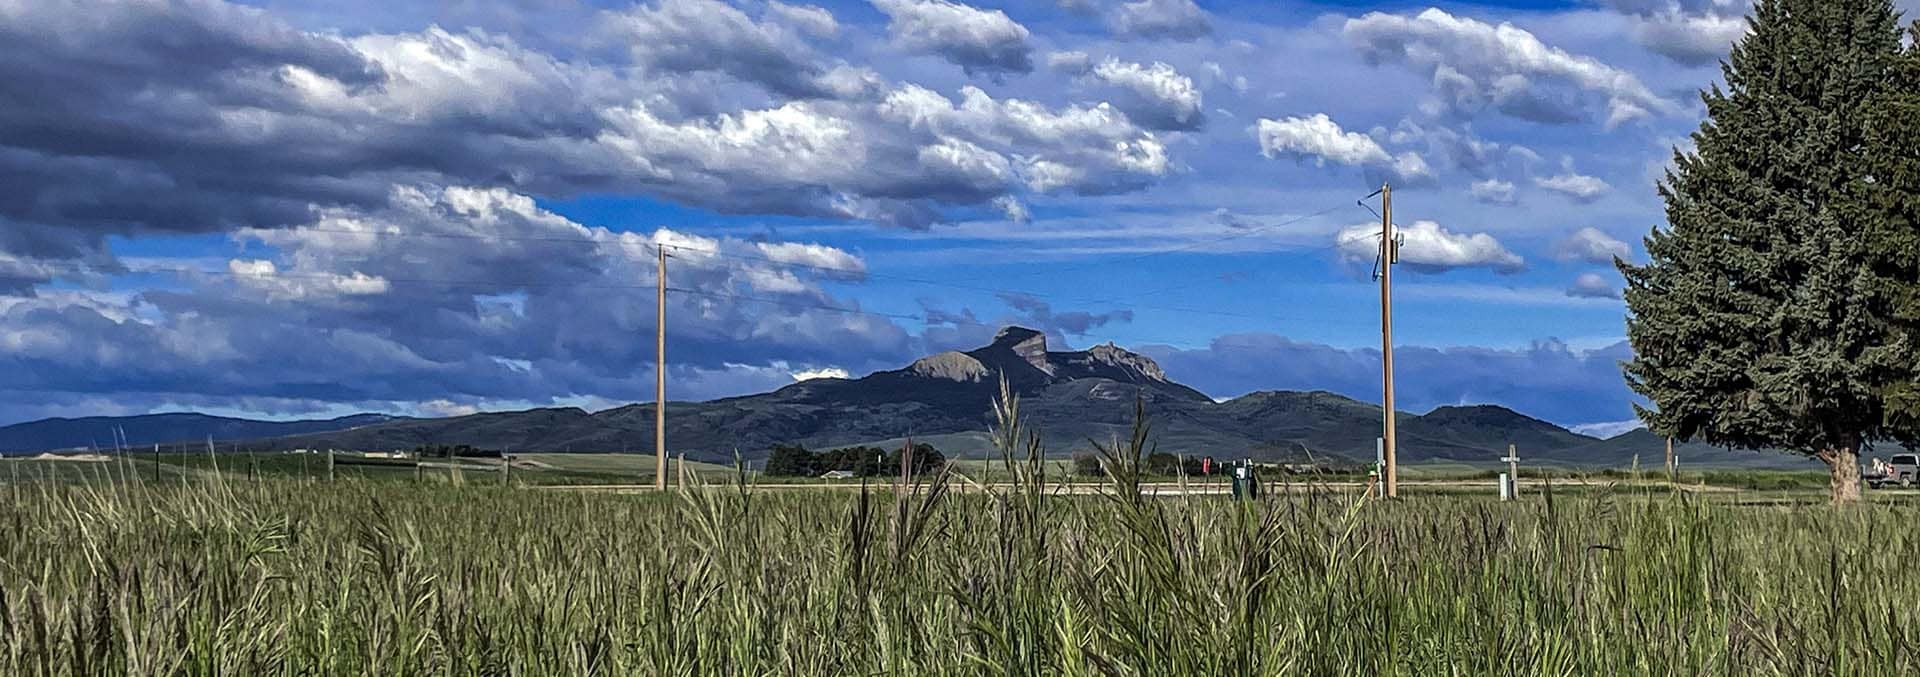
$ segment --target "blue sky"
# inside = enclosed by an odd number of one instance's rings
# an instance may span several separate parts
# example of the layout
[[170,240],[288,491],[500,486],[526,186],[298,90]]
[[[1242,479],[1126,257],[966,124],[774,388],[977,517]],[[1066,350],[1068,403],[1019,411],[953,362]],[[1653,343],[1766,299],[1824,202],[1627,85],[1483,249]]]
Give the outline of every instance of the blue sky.
[[211,1],[0,4],[0,87],[16,104],[0,116],[0,227],[0,366],[15,377],[0,395],[0,420],[189,409],[282,418],[368,410],[430,415],[545,405],[604,407],[651,397],[652,246],[669,246],[673,398],[700,399],[767,390],[806,376],[891,369],[927,352],[976,346],[1008,322],[1040,327],[1061,347],[1114,341],[1158,358],[1173,377],[1223,399],[1262,389],[1326,389],[1377,400],[1377,300],[1362,197],[1391,180],[1406,244],[1396,280],[1405,408],[1488,401],[1565,424],[1614,431],[1633,414],[1615,362],[1628,354],[1612,256],[1639,257],[1639,237],[1663,221],[1654,181],[1700,120],[1697,92],[1718,78],[1716,60],[1745,29],[1739,0],[1411,3],[1148,0],[784,2],[771,1],[223,3]]

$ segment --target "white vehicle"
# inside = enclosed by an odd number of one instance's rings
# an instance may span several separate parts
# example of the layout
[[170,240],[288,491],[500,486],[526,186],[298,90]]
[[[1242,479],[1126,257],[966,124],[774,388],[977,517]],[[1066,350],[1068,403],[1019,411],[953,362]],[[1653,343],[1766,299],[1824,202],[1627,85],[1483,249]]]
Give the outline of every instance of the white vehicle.
[[1913,486],[1920,478],[1920,455],[1912,454],[1897,454],[1892,456],[1890,461],[1862,478],[1872,488],[1882,488],[1888,485],[1896,485],[1904,488]]

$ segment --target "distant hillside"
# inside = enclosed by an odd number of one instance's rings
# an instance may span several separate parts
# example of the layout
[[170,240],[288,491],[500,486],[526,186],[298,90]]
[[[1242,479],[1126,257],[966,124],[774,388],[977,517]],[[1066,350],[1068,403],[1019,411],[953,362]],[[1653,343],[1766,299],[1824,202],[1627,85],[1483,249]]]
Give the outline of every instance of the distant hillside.
[[[931,355],[904,367],[859,378],[809,380],[758,395],[668,404],[669,450],[702,461],[729,461],[735,453],[757,460],[774,444],[791,443],[827,448],[914,437],[948,445],[951,451],[977,458],[987,454],[993,403],[1003,377],[1017,394],[1028,428],[1041,434],[1050,454],[1063,456],[1128,433],[1136,400],[1145,403],[1160,451],[1225,459],[1372,461],[1381,420],[1380,407],[1328,392],[1256,392],[1221,403],[1170,379],[1152,359],[1109,344],[1082,351],[1050,351],[1043,333],[1010,326],[980,349]],[[245,440],[248,448],[406,449],[425,444],[466,444],[482,448],[524,451],[619,452],[652,449],[654,405],[636,404],[594,413],[575,408],[550,408],[433,419],[348,418],[325,422],[267,423],[185,415],[75,420],[66,437],[43,435],[22,440],[59,440],[54,446],[109,445],[112,425],[124,425],[136,445],[156,440]],[[1663,442],[1643,430],[1602,441],[1498,406],[1441,407],[1423,415],[1398,413],[1400,458],[1409,464],[1430,461],[1492,463],[1512,444],[1528,462],[1601,467],[1625,466],[1639,453],[1643,466],[1658,467]],[[1680,449],[1683,465],[1795,466],[1803,462],[1787,455],[1734,452],[1687,444]],[[190,417],[182,421],[226,421],[227,426],[158,426],[169,417]],[[128,422],[154,422],[152,429]]]
[[[1379,407],[1327,392],[1258,392],[1221,403],[1170,379],[1152,359],[1109,344],[1083,351],[1051,352],[1042,333],[1010,326],[978,350],[931,355],[902,368],[853,379],[813,379],[763,394],[697,403],[669,403],[667,432],[671,450],[699,460],[725,461],[737,450],[747,458],[760,458],[773,443],[798,443],[821,448],[914,437],[949,441],[963,453],[983,454],[1001,377],[1020,395],[1022,413],[1053,455],[1064,455],[1127,434],[1136,399],[1145,402],[1161,452],[1272,460],[1341,459],[1362,463],[1372,459],[1381,416]],[[652,445],[653,405],[638,404],[595,413],[574,409],[542,409],[394,423],[261,442],[271,447],[406,448],[421,444],[469,444],[490,448],[559,451],[645,450]],[[1492,462],[1512,442],[1542,456],[1600,441],[1500,407],[1444,407],[1423,416],[1400,413],[1402,458],[1409,462],[1432,460]]]
[[16,452],[73,449],[113,449],[117,438],[132,447],[146,447],[156,444],[195,442],[204,443],[209,437],[217,441],[226,442],[345,430],[356,427],[396,421],[396,417],[376,414],[360,414],[331,419],[275,422],[213,416],[195,413],[167,413],[146,415],[113,417],[54,418],[0,427],[0,452]]
[[[1642,469],[1660,469],[1664,463],[1665,439],[1643,428],[1638,429],[1607,439],[1566,449],[1561,454],[1587,465],[1606,467],[1629,467],[1637,459]],[[1825,465],[1798,454],[1768,451],[1729,450],[1698,442],[1676,444],[1675,453],[1682,468],[1711,467],[1733,467],[1824,470]]]

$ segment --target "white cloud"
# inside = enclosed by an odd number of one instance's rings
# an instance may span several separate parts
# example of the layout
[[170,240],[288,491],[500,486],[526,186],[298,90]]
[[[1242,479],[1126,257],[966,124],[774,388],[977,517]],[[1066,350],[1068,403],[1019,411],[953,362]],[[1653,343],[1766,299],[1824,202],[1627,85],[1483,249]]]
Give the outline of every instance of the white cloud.
[[366,296],[386,293],[390,289],[389,280],[357,271],[346,273],[303,273],[283,274],[271,260],[233,259],[228,262],[228,272],[243,286],[262,291],[269,299],[312,301],[320,297]]
[[782,96],[802,98],[851,95],[843,75],[837,76],[820,63],[805,38],[832,36],[839,28],[832,14],[818,7],[770,3],[762,20],[756,20],[739,9],[718,0],[658,0],[654,4],[606,14],[606,31],[628,48],[638,63],[659,73],[720,72],[763,87]]
[[1091,56],[1085,51],[1061,51],[1049,53],[1046,58],[1047,68],[1072,75],[1083,75],[1089,72],[1092,66]]
[[1623,260],[1631,259],[1631,249],[1627,243],[1620,241],[1593,227],[1584,227],[1571,234],[1565,239],[1556,244],[1554,251],[1555,257],[1563,261],[1572,261],[1603,264],[1611,264],[1616,257]]
[[875,6],[889,17],[888,29],[896,43],[907,49],[939,55],[969,72],[998,73],[1023,73],[1032,71],[1031,48],[1028,43],[1029,30],[998,10],[989,11],[945,0],[873,0]]
[[1184,41],[1196,40],[1212,33],[1211,17],[1192,0],[1134,0],[1124,3],[1110,17],[1110,27],[1116,35],[1124,38],[1161,39]]
[[1752,6],[1751,0],[1608,0],[1608,4],[1630,17],[1635,41],[1679,63],[1690,65],[1708,64],[1726,55],[1733,43],[1745,35],[1749,29],[1745,16]]
[[1633,74],[1598,61],[1546,45],[1527,30],[1505,23],[1494,25],[1431,8],[1411,17],[1377,12],[1346,21],[1343,32],[1367,60],[1383,63],[1406,63],[1425,70],[1433,79],[1434,104],[1442,111],[1469,116],[1488,106],[1516,118],[1559,123],[1590,117],[1589,96],[1604,100],[1608,127],[1653,114],[1674,114],[1681,109],[1653,93]]
[[1028,207],[1017,199],[1010,196],[1004,196],[995,200],[994,205],[1009,221],[1022,224],[1030,222],[1032,217]]
[[1571,426],[1569,430],[1576,433],[1602,439],[1609,439],[1644,427],[1643,423],[1637,419],[1628,419],[1628,420],[1592,423]]
[[1595,201],[1612,190],[1611,186],[1603,180],[1592,176],[1582,175],[1569,169],[1564,174],[1547,177],[1538,177],[1534,179],[1535,184],[1542,188],[1562,194],[1578,202],[1586,203]]
[[846,369],[835,367],[810,369],[793,372],[791,377],[797,382],[826,378],[841,379],[848,379],[851,375]]
[[421,416],[438,418],[464,416],[478,413],[482,410],[473,403],[459,403],[443,398],[420,402],[415,408]]
[[1513,205],[1516,201],[1516,186],[1511,182],[1495,179],[1488,179],[1475,182],[1469,186],[1469,195],[1480,202],[1491,204],[1506,205]]
[[1571,287],[1567,291],[1567,295],[1576,298],[1592,298],[1617,299],[1621,298],[1621,292],[1611,279],[1598,273],[1588,272],[1577,276]]
[[[1518,273],[1526,268],[1524,259],[1506,248],[1494,237],[1485,233],[1466,234],[1450,232],[1433,221],[1418,221],[1398,228],[1395,233],[1404,240],[1400,250],[1400,263],[1421,272],[1440,272],[1453,269],[1478,267],[1491,269],[1504,274]],[[1351,262],[1366,263],[1374,261],[1379,251],[1377,234],[1380,227],[1376,224],[1361,224],[1342,230],[1335,239],[1343,258]]]
[[768,3],[767,8],[769,13],[780,18],[786,23],[795,27],[812,36],[825,38],[837,35],[840,28],[836,18],[830,11],[818,6],[810,5],[791,5],[774,0]]
[[1434,174],[1418,153],[1408,152],[1392,155],[1370,136],[1356,132],[1347,132],[1325,114],[1315,114],[1307,118],[1291,117],[1280,120],[1262,119],[1257,123],[1256,130],[1262,153],[1269,157],[1312,158],[1318,165],[1330,161],[1338,164],[1367,168],[1401,183],[1416,185],[1433,183]]
[[1108,58],[1089,70],[1086,78],[1123,89],[1128,95],[1122,98],[1120,105],[1132,120],[1152,129],[1189,130],[1198,128],[1203,122],[1203,97],[1190,78],[1180,73],[1170,65],[1161,62],[1145,65]]
[[907,84],[888,95],[879,108],[881,116],[945,138],[957,138],[987,146],[1007,149],[1021,178],[1031,190],[1046,192],[1065,190],[1093,194],[1123,190],[1167,173],[1173,169],[1163,142],[1130,121],[1125,114],[1105,103],[1052,110],[1034,102],[1017,99],[996,99],[977,87],[963,87],[958,104],[933,90]]

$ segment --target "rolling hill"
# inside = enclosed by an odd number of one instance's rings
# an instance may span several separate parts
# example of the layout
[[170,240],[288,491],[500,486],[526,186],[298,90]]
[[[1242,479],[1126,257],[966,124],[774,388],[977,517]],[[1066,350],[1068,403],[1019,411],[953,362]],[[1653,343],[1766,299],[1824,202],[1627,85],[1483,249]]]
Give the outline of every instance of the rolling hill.
[[360,414],[325,420],[265,421],[213,416],[196,413],[165,413],[135,416],[70,418],[54,418],[0,427],[0,453],[76,449],[113,449],[118,441],[132,447],[143,447],[158,444],[215,441],[226,442],[336,431],[400,420],[393,416],[376,414]]

